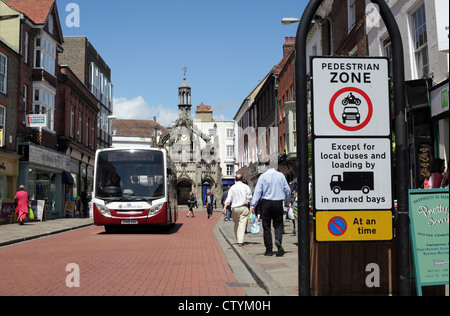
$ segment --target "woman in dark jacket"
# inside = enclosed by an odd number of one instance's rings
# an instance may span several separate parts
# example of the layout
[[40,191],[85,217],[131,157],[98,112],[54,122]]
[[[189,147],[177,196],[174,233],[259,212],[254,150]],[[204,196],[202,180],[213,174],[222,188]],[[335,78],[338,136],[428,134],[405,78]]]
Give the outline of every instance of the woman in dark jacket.
[[193,218],[194,216],[193,209],[196,204],[197,203],[196,198],[192,191],[191,191],[188,197],[188,203],[189,211],[187,215],[188,218],[191,214]]

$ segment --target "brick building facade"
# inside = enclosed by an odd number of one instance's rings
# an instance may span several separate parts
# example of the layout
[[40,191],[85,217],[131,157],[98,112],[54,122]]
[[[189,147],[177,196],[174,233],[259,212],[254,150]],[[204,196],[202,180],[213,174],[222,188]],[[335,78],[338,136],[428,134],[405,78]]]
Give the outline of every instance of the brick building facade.
[[368,56],[368,48],[367,39],[365,31],[366,23],[366,6],[364,0],[355,0],[351,1],[333,1],[333,3],[324,2],[322,10],[327,13],[319,17],[318,23],[321,26],[323,55],[336,56]]
[[[12,201],[18,185],[24,184],[31,200],[44,200],[46,207],[45,218],[57,218],[64,215],[64,202],[67,196],[79,196],[82,190],[90,187],[93,181],[93,168],[96,148],[109,146],[111,142],[110,121],[109,117],[112,113],[112,86],[110,82],[111,71],[86,38],[82,37],[74,41],[69,37],[67,54],[62,54],[65,46],[56,0],[0,0],[0,62],[6,60],[8,87],[6,93],[0,92],[0,186],[5,187],[0,193],[0,200]],[[29,119],[31,115],[36,115],[45,122],[41,127],[29,127]],[[67,59],[72,47],[80,43],[80,51],[75,50],[69,63]],[[72,71],[67,64],[74,64]],[[15,159],[15,166],[9,163]],[[3,165],[6,171],[2,174]],[[0,66],[0,80],[2,74]]]
[[[0,211],[1,209],[2,201],[9,202],[13,201],[17,185],[18,169],[20,156],[15,153],[16,147],[17,116],[18,94],[18,71],[19,55],[8,45],[0,39]],[[5,221],[8,214],[0,213],[0,222]]]
[[[15,111],[17,128],[17,142],[15,150],[21,157],[19,165],[19,172],[17,184],[24,184],[32,200],[45,200],[47,218],[60,216],[59,212],[63,209],[62,188],[62,176],[66,166],[64,154],[58,151],[57,140],[58,131],[55,121],[57,115],[58,63],[58,55],[62,48],[63,38],[56,2],[52,0],[2,0],[0,4],[0,15],[9,17],[0,21],[1,38],[19,55],[18,65],[17,110]],[[27,123],[28,115],[40,115],[45,124],[40,128],[30,128]]]
[[58,105],[58,147],[60,151],[65,153],[67,158],[67,167],[65,174],[67,178],[65,182],[63,191],[64,195],[69,194],[69,196],[79,196],[84,189],[92,191],[94,169],[95,153],[97,146],[97,116],[99,111],[96,98],[74,73],[68,66],[60,66],[60,73],[58,77]]
[[19,74],[19,55],[8,45],[0,39],[0,148],[10,151],[16,151],[16,141],[18,118],[17,116],[19,100],[18,98],[19,94],[18,86]]
[[293,131],[289,133],[289,121],[286,116],[286,105],[295,100],[295,82],[294,78],[295,68],[295,37],[286,37],[283,47],[283,59],[276,70],[278,87],[277,100],[278,140],[278,163],[280,172],[286,175],[288,181],[292,181],[295,177],[297,168],[296,160],[296,156],[292,159],[288,156],[286,151],[290,138],[295,137],[295,133]]
[[64,52],[60,54],[60,64],[69,66],[73,72],[88,88],[97,99],[99,110],[97,130],[98,134],[97,149],[111,147],[112,141],[112,122],[110,118],[113,114],[113,86],[111,82],[111,70],[103,59],[86,37],[82,36],[78,37],[64,37]]

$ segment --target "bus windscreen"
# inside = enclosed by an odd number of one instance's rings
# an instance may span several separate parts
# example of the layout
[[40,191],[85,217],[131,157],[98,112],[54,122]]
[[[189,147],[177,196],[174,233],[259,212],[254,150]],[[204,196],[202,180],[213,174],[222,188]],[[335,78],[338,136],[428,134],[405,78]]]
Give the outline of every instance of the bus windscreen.
[[112,198],[120,198],[124,200],[157,199],[165,196],[164,173],[164,160],[163,153],[159,151],[121,150],[115,151],[106,151],[98,154],[96,168],[96,196],[99,198],[111,199]]

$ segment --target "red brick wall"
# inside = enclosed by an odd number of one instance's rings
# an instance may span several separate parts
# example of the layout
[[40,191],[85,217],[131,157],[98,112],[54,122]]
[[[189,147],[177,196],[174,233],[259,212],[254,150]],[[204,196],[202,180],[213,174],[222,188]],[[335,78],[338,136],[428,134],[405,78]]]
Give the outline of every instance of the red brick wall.
[[[365,0],[356,0],[355,4],[356,12],[356,24],[349,33],[348,27],[348,16],[347,1],[334,1],[332,8],[327,21],[323,26],[323,32],[324,52],[329,55],[348,56],[355,46],[357,47],[356,51],[352,56],[368,56],[368,48],[367,39],[365,35]],[[329,24],[331,20],[332,25],[331,29],[333,34],[331,38],[329,33],[330,29]],[[330,42],[333,41],[332,45],[333,51],[330,51]]]
[[[6,109],[6,116],[4,134],[4,148],[11,151],[15,151],[16,149],[17,114],[17,108],[19,91],[18,86],[19,66],[18,68],[19,56],[14,51],[1,41],[0,42],[0,53],[7,57],[7,86],[6,93],[0,93],[0,105]],[[12,141],[10,144],[10,135]]]
[[[78,142],[79,115],[82,114],[81,135],[82,135],[81,144],[89,149],[95,150],[97,147],[97,117],[98,113],[97,100],[93,94],[89,90],[79,79],[70,68],[62,66],[59,78],[58,101],[58,107],[60,110],[58,114],[58,122],[55,122],[55,130],[58,123],[58,135],[70,139],[71,110],[72,106],[75,108],[74,133],[72,140]],[[86,137],[85,128],[87,118],[89,121],[89,125],[88,146],[86,146]],[[92,141],[92,130],[91,128],[94,123],[94,131],[93,144]]]

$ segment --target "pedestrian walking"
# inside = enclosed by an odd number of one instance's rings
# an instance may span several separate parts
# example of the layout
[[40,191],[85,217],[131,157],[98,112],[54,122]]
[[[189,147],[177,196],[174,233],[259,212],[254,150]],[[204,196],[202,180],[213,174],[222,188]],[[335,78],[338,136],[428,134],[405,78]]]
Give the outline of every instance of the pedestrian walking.
[[429,189],[430,187],[430,179],[431,175],[429,171],[425,171],[425,175],[424,176],[425,178],[423,183],[421,187],[421,188],[425,189]]
[[447,162],[447,167],[445,172],[444,173],[444,177],[442,183],[442,188],[448,188],[449,186],[449,162]]
[[[292,220],[294,228],[293,231],[293,235],[297,235],[298,229],[298,192],[297,194],[298,186],[297,179],[294,179],[290,184],[291,193],[290,206],[290,210],[292,214],[291,214],[293,218]],[[311,195],[311,178],[309,178],[309,192]]]
[[17,221],[18,221],[20,225],[24,225],[25,220],[29,213],[29,208],[31,208],[31,206],[30,202],[28,198],[28,194],[25,190],[25,189],[24,185],[20,185],[18,191],[15,196],[15,203],[16,207],[15,209],[15,213],[17,216]]
[[443,159],[437,158],[435,159],[434,159],[431,165],[431,169],[430,171],[431,175],[430,180],[430,189],[437,189],[442,187],[443,179],[444,181],[445,162]]
[[[224,207],[225,206],[225,202],[227,198],[229,191],[231,187],[232,186],[228,185],[226,190],[223,193],[221,201],[222,207]],[[226,220],[230,221],[231,217],[231,211],[232,213],[231,205],[229,205],[228,204],[226,213],[224,215],[224,220]]]
[[210,188],[209,190],[208,188],[205,202],[207,209],[208,219],[212,218],[213,206],[215,202],[215,198],[213,193],[212,195]]
[[234,222],[234,230],[238,245],[243,247],[244,243],[244,238],[249,212],[250,212],[248,206],[251,201],[252,197],[252,193],[250,187],[243,183],[243,178],[242,174],[237,174],[235,178],[236,183],[229,189],[227,197],[224,206],[223,211],[224,215],[227,211],[227,207],[231,205],[232,213],[232,218]]
[[188,200],[188,205],[189,211],[187,215],[185,216],[189,217],[191,214],[193,218],[194,216],[193,209],[196,205],[197,201],[195,196],[192,191],[189,193]]
[[90,199],[88,194],[87,189],[84,189],[81,193],[81,200],[83,208],[83,214],[84,218],[88,218],[89,216],[89,203]]
[[291,191],[284,175],[273,168],[271,168],[259,177],[254,193],[251,205],[251,211],[254,212],[259,201],[261,200],[261,213],[264,243],[266,248],[264,256],[273,256],[273,246],[271,228],[272,221],[275,234],[275,245],[277,246],[278,250],[277,256],[283,256],[285,252],[282,246],[283,228],[284,230],[283,219],[284,212],[283,205],[287,206],[290,200],[290,195]]

